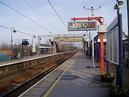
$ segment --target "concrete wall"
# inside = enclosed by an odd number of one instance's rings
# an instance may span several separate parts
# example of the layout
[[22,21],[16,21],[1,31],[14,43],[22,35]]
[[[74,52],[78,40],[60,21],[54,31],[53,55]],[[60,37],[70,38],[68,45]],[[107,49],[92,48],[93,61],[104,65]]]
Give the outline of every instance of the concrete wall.
[[28,59],[21,61],[14,62],[0,65],[0,77],[3,77],[10,74],[15,73],[28,68],[32,66],[33,66],[41,64],[46,64],[44,63],[51,64],[55,64],[61,60],[65,59],[65,60],[70,57],[77,52],[73,51],[71,52],[67,52],[55,54],[49,55],[44,56],[31,59]]

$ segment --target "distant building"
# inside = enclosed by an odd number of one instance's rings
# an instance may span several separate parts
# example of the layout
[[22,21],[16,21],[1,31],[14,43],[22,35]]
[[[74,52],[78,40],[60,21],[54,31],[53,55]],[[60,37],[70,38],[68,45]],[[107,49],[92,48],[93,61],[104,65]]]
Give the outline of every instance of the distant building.
[[49,45],[45,44],[41,44],[39,47],[40,51],[40,54],[51,54],[52,50],[52,47]]
[[0,49],[0,62],[11,60],[9,59],[11,58],[16,55],[15,54],[15,53],[10,49]]
[[10,49],[0,49],[0,53],[7,54],[9,56],[15,56],[15,53]]

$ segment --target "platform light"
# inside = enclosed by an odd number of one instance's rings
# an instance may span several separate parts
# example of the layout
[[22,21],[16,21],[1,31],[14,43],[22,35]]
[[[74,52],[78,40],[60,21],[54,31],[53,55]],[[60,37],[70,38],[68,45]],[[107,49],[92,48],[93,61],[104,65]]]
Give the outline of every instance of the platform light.
[[119,5],[119,6],[124,4],[124,2],[123,1],[119,1],[118,0],[117,5]]
[[[103,42],[107,42],[107,39],[103,39]],[[99,38],[97,42],[100,42],[100,40]]]
[[124,1],[118,1],[114,7],[115,11],[116,10],[120,9],[121,5],[125,4],[124,3]]

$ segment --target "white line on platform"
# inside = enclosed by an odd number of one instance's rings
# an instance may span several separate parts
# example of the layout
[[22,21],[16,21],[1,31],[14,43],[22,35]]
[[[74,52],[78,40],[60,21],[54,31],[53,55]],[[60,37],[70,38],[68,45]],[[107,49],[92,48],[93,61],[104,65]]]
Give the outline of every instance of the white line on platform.
[[35,84],[28,89],[20,95],[17,97],[21,97],[30,90],[37,85],[42,81],[45,79],[55,71],[63,65],[64,64],[61,65],[55,69],[43,78]]
[[53,89],[57,84],[64,74],[72,64],[74,60],[72,60],[70,64],[69,63],[69,67],[68,65],[67,67],[61,75],[59,78],[58,76],[58,78],[54,83],[45,94],[43,97],[48,97],[48,96]]
[[[17,97],[21,97],[30,90],[37,85],[42,81],[45,79],[55,71],[63,65],[64,64],[61,65],[55,69],[43,78],[35,84],[28,89],[20,95]],[[72,57],[71,56],[71,58],[72,58]]]

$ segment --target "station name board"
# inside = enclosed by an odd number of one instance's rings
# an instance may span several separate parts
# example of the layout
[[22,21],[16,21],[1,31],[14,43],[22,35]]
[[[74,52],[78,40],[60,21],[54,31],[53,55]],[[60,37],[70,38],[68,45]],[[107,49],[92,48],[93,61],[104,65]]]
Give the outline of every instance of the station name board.
[[92,31],[97,29],[97,26],[96,21],[76,21],[78,22],[74,21],[76,22],[68,22],[68,31]]

